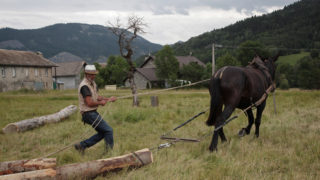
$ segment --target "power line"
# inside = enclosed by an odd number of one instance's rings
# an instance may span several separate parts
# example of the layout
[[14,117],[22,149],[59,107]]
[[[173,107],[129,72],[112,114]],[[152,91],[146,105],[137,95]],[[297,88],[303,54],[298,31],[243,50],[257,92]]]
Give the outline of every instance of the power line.
[[[264,47],[265,49],[269,49],[284,50],[289,50],[304,51],[309,51],[316,50],[320,51],[320,49],[318,48],[310,48],[312,49],[306,48],[294,48],[278,47]],[[225,45],[218,44],[216,45],[215,43],[215,47],[218,48],[222,48],[237,49],[259,49],[256,47],[252,47],[254,46],[250,47],[250,46],[248,47],[233,46]]]

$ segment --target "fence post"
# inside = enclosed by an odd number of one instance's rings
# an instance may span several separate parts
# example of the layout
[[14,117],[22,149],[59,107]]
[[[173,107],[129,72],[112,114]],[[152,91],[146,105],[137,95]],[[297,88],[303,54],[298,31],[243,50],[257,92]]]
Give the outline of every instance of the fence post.
[[157,107],[159,105],[158,96],[151,96],[151,106],[153,107]]

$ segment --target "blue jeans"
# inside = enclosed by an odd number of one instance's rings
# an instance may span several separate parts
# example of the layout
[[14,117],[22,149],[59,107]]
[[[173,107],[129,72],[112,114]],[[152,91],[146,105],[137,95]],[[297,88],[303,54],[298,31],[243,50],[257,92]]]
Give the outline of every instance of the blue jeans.
[[104,139],[104,140],[106,144],[106,149],[110,148],[112,149],[114,144],[113,137],[113,131],[112,127],[107,124],[107,122],[102,119],[98,112],[94,111],[90,111],[82,114],[82,121],[92,126],[97,132],[98,133],[94,135],[90,137],[90,138],[80,142],[80,144],[83,148],[87,148],[97,143],[101,140]]

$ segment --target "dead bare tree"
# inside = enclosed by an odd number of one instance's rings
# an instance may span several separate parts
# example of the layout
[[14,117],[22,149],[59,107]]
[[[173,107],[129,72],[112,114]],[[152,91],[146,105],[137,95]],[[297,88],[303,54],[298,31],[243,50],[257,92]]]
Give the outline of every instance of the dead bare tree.
[[134,76],[133,75],[135,71],[135,67],[132,60],[132,56],[134,52],[132,45],[133,40],[139,35],[137,34],[143,34],[145,33],[144,29],[147,25],[144,22],[142,17],[138,17],[138,16],[133,15],[128,17],[128,20],[126,25],[122,25],[119,16],[116,20],[115,24],[108,22],[109,26],[110,25],[109,29],[112,33],[116,35],[118,39],[118,43],[120,50],[120,55],[124,58],[125,58],[130,67],[129,70],[128,74],[128,78],[133,97],[133,106],[138,106],[139,104],[137,93],[137,89],[136,84],[134,80]]

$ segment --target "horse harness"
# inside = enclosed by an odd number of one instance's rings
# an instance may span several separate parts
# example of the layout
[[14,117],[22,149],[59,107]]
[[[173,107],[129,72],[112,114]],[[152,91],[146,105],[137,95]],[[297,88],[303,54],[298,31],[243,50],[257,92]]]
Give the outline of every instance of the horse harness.
[[260,70],[260,72],[262,72],[266,78],[266,79],[268,83],[268,84],[272,84],[273,83],[272,81],[272,77],[269,71],[268,72],[268,68],[264,65],[263,61],[259,58],[254,58],[254,60],[253,61],[249,63],[249,68],[250,66],[255,68],[256,69]]
[[222,79],[223,73],[225,70],[225,68],[226,70],[228,66],[224,66],[221,70],[216,73],[214,77],[217,78],[217,77],[219,73],[219,79]]

